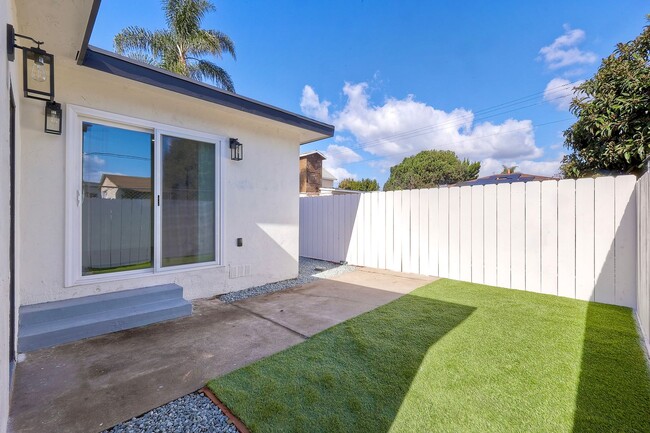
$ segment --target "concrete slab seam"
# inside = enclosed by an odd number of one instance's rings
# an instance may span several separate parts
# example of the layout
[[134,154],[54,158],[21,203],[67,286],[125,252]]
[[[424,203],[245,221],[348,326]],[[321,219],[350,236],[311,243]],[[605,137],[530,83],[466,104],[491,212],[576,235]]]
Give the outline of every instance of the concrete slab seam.
[[306,340],[309,339],[309,336],[303,334],[291,328],[276,321],[265,316],[243,307],[234,303],[228,304],[235,307],[236,307],[253,315],[257,317],[270,322],[287,330],[296,335],[297,335]]

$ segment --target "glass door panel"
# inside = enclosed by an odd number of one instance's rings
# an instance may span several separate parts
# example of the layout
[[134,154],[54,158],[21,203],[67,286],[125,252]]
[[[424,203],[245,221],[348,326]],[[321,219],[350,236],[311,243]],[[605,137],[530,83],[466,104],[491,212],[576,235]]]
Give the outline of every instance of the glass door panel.
[[216,261],[215,247],[215,192],[215,144],[167,135],[162,135],[162,181],[161,226],[162,240],[161,263],[162,267]]
[[82,137],[82,275],[90,275],[148,268],[152,268],[153,252],[152,176],[153,172],[153,134],[149,132],[132,130],[88,122],[82,122]]

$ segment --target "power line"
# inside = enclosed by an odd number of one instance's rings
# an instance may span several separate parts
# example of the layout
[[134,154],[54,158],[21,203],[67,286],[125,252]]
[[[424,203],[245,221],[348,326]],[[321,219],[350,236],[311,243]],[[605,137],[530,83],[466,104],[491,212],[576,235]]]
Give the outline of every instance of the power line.
[[[461,126],[467,119],[476,122],[527,108],[567,97],[570,95],[562,95],[547,99],[534,103],[504,111],[500,111],[492,114],[475,117],[476,114],[487,113],[503,108],[514,106],[537,99],[541,95],[552,95],[578,83],[580,80],[561,85],[509,101],[452,119],[445,122],[429,125],[389,135],[355,143],[353,146],[345,146],[350,149],[365,149],[383,144],[386,140],[406,139],[428,134],[446,127],[451,128]],[[339,151],[330,151],[329,154],[342,154],[343,150]]]
[[[527,130],[529,128],[519,128],[508,131],[485,135],[478,137],[468,137],[462,140],[453,141],[447,144],[452,145],[468,142],[494,136],[510,134],[519,131],[523,130]],[[410,150],[403,152],[363,159],[358,161],[347,163],[344,165],[353,165],[366,162],[388,158],[394,156],[404,155],[412,153],[414,149],[410,149]],[[573,118],[566,118],[553,121],[542,123],[541,124],[533,125],[532,129],[536,129],[540,127],[546,126],[570,120]]]

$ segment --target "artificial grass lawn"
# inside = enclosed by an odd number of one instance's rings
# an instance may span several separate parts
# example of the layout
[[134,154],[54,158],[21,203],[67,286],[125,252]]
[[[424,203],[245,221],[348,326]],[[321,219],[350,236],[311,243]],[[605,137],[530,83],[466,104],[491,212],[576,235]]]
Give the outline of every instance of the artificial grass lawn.
[[303,343],[210,382],[208,387],[254,432],[485,432],[650,431],[650,378],[631,309],[448,280],[439,280],[386,305],[321,332]]

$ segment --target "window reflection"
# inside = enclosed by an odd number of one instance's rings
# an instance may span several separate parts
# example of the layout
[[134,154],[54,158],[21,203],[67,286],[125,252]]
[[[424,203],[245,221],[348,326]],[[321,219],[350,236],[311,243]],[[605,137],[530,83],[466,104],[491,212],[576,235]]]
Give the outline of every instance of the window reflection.
[[83,194],[82,209],[82,274],[87,275],[147,268],[152,267],[153,251],[152,178],[153,133],[136,131],[87,122],[82,123],[82,150],[83,154],[82,179]]

